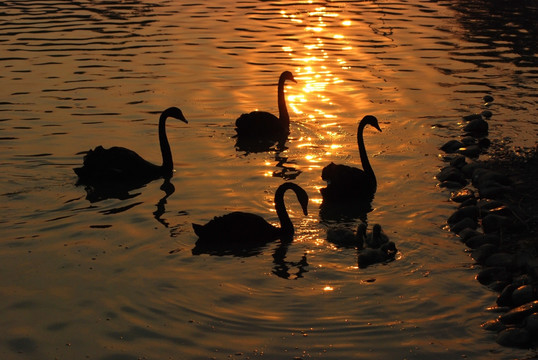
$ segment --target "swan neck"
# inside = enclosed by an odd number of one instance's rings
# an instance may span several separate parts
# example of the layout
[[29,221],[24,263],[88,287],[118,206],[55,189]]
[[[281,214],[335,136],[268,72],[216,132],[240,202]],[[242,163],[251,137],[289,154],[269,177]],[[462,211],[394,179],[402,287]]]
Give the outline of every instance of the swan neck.
[[275,206],[276,211],[280,222],[281,228],[281,234],[287,236],[293,236],[294,232],[294,228],[290,218],[285,207],[284,200],[284,194],[286,189],[279,188],[276,192],[274,200]]
[[159,122],[159,142],[161,150],[162,158],[163,162],[161,167],[163,172],[163,176],[167,177],[171,177],[173,172],[173,162],[172,155],[169,143],[167,137],[165,125],[166,123],[167,115],[163,113],[160,117]]
[[359,153],[363,170],[371,179],[372,186],[375,188],[377,184],[376,185],[376,180],[375,175],[369,161],[365,147],[363,136],[363,132],[366,124],[361,122],[359,125],[357,133],[357,138]]
[[287,126],[289,126],[290,121],[285,99],[284,88],[285,79],[281,78],[279,79],[278,88],[278,102],[279,114],[279,118],[281,122]]

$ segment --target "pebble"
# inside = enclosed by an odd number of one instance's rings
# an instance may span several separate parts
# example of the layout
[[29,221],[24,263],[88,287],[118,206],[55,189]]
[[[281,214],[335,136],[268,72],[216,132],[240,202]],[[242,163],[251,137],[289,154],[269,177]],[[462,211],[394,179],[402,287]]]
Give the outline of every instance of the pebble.
[[485,266],[498,267],[512,268],[514,263],[514,255],[502,252],[498,252],[489,256],[484,263]]
[[535,312],[527,317],[525,323],[525,328],[532,334],[537,334],[538,332],[538,312]]
[[463,127],[463,130],[467,133],[478,135],[479,134],[486,134],[488,131],[489,126],[487,122],[486,121],[482,119],[480,115],[477,115],[481,118],[477,118],[470,121]]
[[486,244],[490,244],[495,246],[496,248],[500,243],[500,239],[498,235],[496,234],[482,234],[471,237],[466,241],[465,242],[466,246],[467,246],[472,249],[476,249]]
[[512,299],[512,295],[515,289],[517,289],[517,285],[516,285],[512,283],[512,284],[507,285],[501,292],[498,297],[497,296],[496,302],[498,306],[503,306],[514,307],[513,304]]
[[490,95],[485,95],[483,98],[484,102],[486,103],[490,103],[494,101],[494,98]]
[[469,199],[474,198],[474,191],[470,189],[462,189],[460,190],[452,193],[450,200],[454,202],[461,203]]
[[483,235],[483,234],[475,229],[467,228],[466,228],[461,231],[458,234],[464,243],[465,242],[474,236],[478,236]]
[[469,136],[465,136],[461,139],[461,143],[465,146],[467,146],[477,144],[477,139],[475,137]]
[[458,234],[462,231],[467,228],[475,229],[479,226],[475,220],[468,218],[464,218],[464,219],[454,224],[450,227],[450,230],[455,233]]
[[505,324],[515,324],[520,322],[524,319],[531,314],[538,312],[538,300],[536,300],[531,302],[512,309],[508,312],[500,316],[499,319]]
[[447,153],[454,153],[460,148],[464,146],[463,143],[457,140],[450,140],[442,146],[439,148],[443,151]]
[[465,218],[470,218],[476,221],[478,218],[479,210],[477,206],[473,205],[469,206],[460,208],[453,213],[447,220],[448,224],[452,225],[464,219]]
[[480,146],[476,145],[468,145],[470,146],[463,147],[458,150],[458,153],[471,158],[476,158],[480,155],[481,151],[481,150]]
[[530,344],[531,340],[530,333],[526,329],[520,328],[508,328],[498,333],[497,338],[497,343],[503,346],[512,347],[526,347]]
[[496,232],[500,230],[504,229],[512,225],[512,220],[509,218],[504,216],[493,214],[489,214],[482,219],[482,226],[483,230],[486,234]]
[[453,157],[450,161],[450,166],[460,169],[465,165],[467,164],[466,161],[465,156],[459,155],[458,153],[458,155]]
[[436,176],[437,179],[442,182],[447,181],[453,181],[458,182],[465,185],[468,182],[464,175],[458,168],[451,166],[441,169],[441,170]]
[[492,244],[485,244],[473,250],[471,254],[472,258],[479,264],[483,264],[487,258],[497,251],[497,246],[496,246]]
[[481,270],[477,275],[477,280],[483,285],[488,285],[496,281],[507,282],[511,281],[511,274],[503,267],[488,267]]
[[493,331],[497,331],[498,332],[503,330],[506,329],[506,325],[505,325],[498,319],[494,319],[486,322],[481,325],[485,330]]
[[481,114],[484,118],[489,119],[491,118],[493,114],[492,113],[490,110],[485,110],[481,112]]
[[531,285],[522,285],[513,291],[512,296],[512,301],[515,307],[532,302],[534,300],[538,300],[535,288]]
[[483,169],[484,167],[484,165],[478,162],[470,162],[472,163],[468,163],[461,168],[462,173],[463,173],[466,178],[472,178],[472,176],[477,169]]
[[471,115],[462,116],[463,120],[468,122],[473,120],[482,119],[482,116],[479,114],[469,114]]

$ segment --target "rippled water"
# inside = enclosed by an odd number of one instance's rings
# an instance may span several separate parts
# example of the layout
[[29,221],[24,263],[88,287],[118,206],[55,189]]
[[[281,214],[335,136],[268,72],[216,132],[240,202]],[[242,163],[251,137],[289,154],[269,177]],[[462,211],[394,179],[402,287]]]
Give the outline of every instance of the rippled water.
[[[255,358],[278,359],[396,359],[515,358],[533,353],[500,347],[479,325],[495,316],[485,310],[494,303],[495,295],[474,280],[477,269],[461,244],[442,227],[454,207],[433,179],[441,165],[437,149],[446,139],[460,136],[460,116],[484,110],[483,95],[494,95],[489,138],[510,141],[519,146],[534,146],[538,132],[536,108],[537,75],[535,9],[534,3],[431,1],[298,1],[294,2],[242,1],[185,2],[171,1],[25,1],[0,2],[0,60],[2,85],[0,104],[0,193],[1,355],[2,359],[204,359]],[[380,184],[367,221],[381,224],[400,250],[395,262],[358,269],[355,250],[336,248],[325,240],[327,223],[319,218],[321,168],[330,162],[358,164],[355,126],[365,113],[377,115],[383,132],[365,130],[366,147]],[[190,124],[170,120],[167,127],[177,172],[166,187],[161,179],[131,193],[128,198],[90,202],[71,168],[81,165],[83,152],[98,145],[127,147],[158,163],[157,122],[160,112],[170,106],[181,107]],[[309,215],[305,218],[293,197],[285,197],[296,229],[296,241],[286,250],[275,241],[251,257],[191,255],[196,238],[190,225],[233,210],[255,212],[276,223],[272,202],[275,189],[286,179],[300,184],[310,195]],[[235,150],[233,121],[240,113],[256,109],[276,111],[276,80],[284,69],[294,72],[298,84],[288,83],[285,90],[293,124],[285,151],[249,153]]]

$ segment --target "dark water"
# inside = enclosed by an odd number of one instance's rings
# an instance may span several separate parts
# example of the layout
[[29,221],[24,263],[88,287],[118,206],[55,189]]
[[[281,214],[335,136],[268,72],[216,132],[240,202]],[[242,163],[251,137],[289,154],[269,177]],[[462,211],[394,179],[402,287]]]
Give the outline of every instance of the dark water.
[[[461,133],[461,116],[484,110],[483,95],[494,95],[489,137],[522,146],[534,146],[537,137],[536,104],[537,77],[535,7],[533,2],[382,1],[318,2],[219,1],[208,3],[168,1],[130,1],[1,1],[0,60],[2,85],[0,104],[0,193],[1,355],[2,359],[247,359],[353,359],[369,357],[379,359],[507,359],[534,354],[525,350],[501,348],[479,325],[494,316],[485,309],[494,304],[495,295],[473,280],[478,270],[460,243],[443,227],[454,206],[433,179],[440,166],[438,146]],[[366,114],[377,115],[383,132],[365,130],[366,147],[379,183],[368,221],[381,224],[400,249],[395,262],[358,269],[355,250],[338,248],[326,241],[327,222],[319,218],[321,169],[331,161],[359,165],[355,134],[357,121]],[[160,179],[130,193],[131,197],[90,202],[71,169],[82,164],[82,152],[99,145],[129,147],[153,162],[159,162],[156,125],[160,112],[171,105],[181,107],[190,124],[170,120],[167,127],[177,172],[166,187]],[[191,255],[196,238],[190,225],[236,209],[260,214],[277,224],[272,202],[275,189],[286,179],[300,184],[310,195],[309,215],[305,217],[293,197],[285,197],[297,236],[284,255],[277,241],[250,257]],[[276,80],[284,69],[294,72],[298,84],[287,83],[286,93],[292,124],[286,150],[246,154],[235,149],[233,122],[240,113],[256,109],[276,112]]]

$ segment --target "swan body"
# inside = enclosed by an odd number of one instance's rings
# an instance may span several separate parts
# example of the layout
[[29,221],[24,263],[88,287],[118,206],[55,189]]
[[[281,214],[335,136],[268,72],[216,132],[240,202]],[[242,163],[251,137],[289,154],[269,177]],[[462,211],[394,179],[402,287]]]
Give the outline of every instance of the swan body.
[[370,265],[377,263],[382,263],[390,261],[394,259],[397,251],[395,243],[391,241],[376,249],[368,248],[361,250],[358,256],[358,264],[359,268],[364,268]]
[[360,222],[355,233],[350,229],[346,227],[340,226],[336,226],[332,227],[327,230],[327,240],[339,246],[348,247],[356,247],[359,249],[363,248],[366,235],[366,225],[362,222]]
[[161,113],[159,123],[159,140],[162,157],[162,165],[156,165],[144,159],[134,151],[123,147],[112,147],[108,149],[98,146],[94,149],[87,152],[83,159],[83,166],[79,168],[75,168],[74,172],[78,175],[79,179],[78,183],[85,184],[138,184],[142,185],[152,180],[159,178],[170,178],[173,173],[173,161],[169,143],[166,135],[165,124],[167,118],[172,117],[182,121],[188,123],[181,111],[176,107],[170,107]]
[[376,129],[381,132],[377,118],[371,115],[367,115],[359,122],[357,133],[357,140],[360,157],[363,170],[345,165],[338,165],[331,162],[322,171],[322,179],[327,182],[327,187],[320,190],[324,200],[337,201],[344,201],[350,199],[362,199],[371,201],[376,190],[377,186],[376,178],[368,159],[364,144],[363,135],[363,131],[366,125],[372,126]]
[[279,113],[279,117],[264,111],[255,111],[241,115],[235,122],[238,137],[258,138],[265,139],[269,138],[278,140],[289,135],[289,128],[290,120],[288,111],[286,105],[284,93],[284,85],[287,80],[296,82],[291,71],[284,71],[280,76],[278,84],[277,94]]
[[222,216],[216,217],[204,225],[192,223],[194,231],[199,238],[196,244],[198,248],[232,249],[254,247],[263,245],[268,242],[273,240],[280,239],[289,241],[293,240],[294,228],[284,204],[284,193],[289,189],[295,192],[301,206],[305,215],[307,215],[308,195],[300,186],[290,182],[286,182],[279,186],[275,193],[274,201],[276,211],[280,221],[280,227],[276,227],[270,224],[259,215],[243,212],[233,212]]

